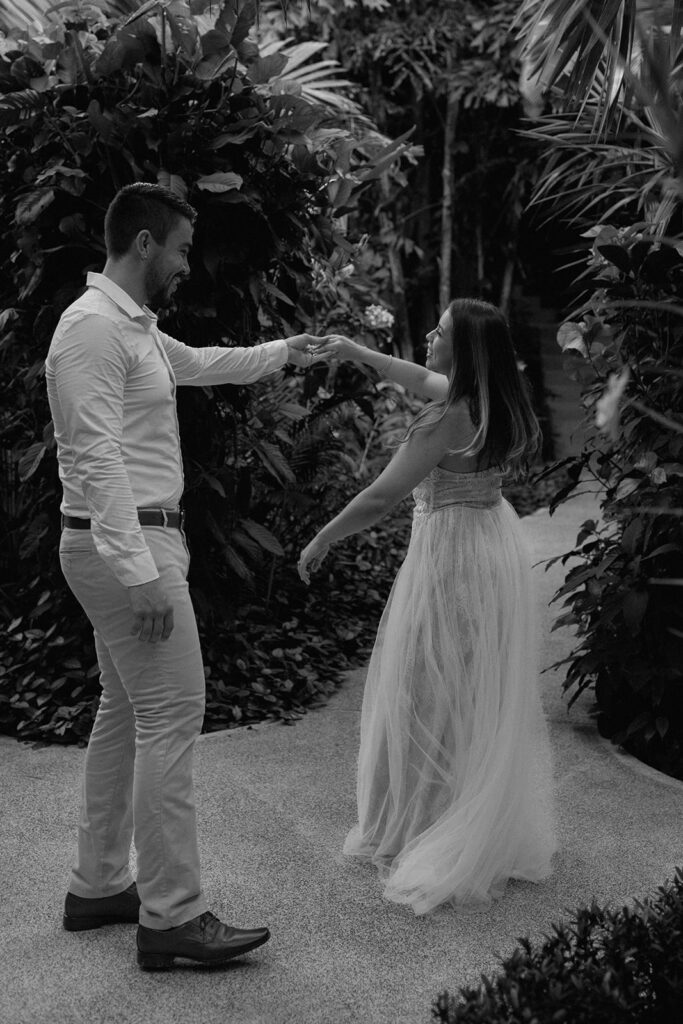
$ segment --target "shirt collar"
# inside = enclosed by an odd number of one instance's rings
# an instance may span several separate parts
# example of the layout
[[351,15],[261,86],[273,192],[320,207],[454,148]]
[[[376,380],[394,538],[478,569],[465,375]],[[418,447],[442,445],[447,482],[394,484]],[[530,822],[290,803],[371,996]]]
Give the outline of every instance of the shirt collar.
[[132,319],[145,319],[156,324],[157,316],[146,306],[140,307],[126,291],[105,275],[101,273],[88,272],[86,282],[88,287],[95,287],[105,294],[125,313]]

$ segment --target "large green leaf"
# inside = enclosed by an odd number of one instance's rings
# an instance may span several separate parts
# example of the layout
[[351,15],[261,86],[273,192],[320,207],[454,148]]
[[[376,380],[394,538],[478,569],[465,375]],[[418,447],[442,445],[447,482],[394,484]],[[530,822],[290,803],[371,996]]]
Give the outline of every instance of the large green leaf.
[[[245,40],[257,17],[257,5],[256,0],[225,0],[224,7],[224,12],[221,17],[225,24],[230,23],[232,27],[231,36],[231,43],[236,49]],[[231,9],[230,20],[226,23],[226,12]]]
[[195,20],[192,16],[190,8],[186,0],[174,0],[166,9],[166,15],[174,41],[187,57],[192,58],[196,53],[199,41],[199,34]]
[[34,222],[47,207],[51,205],[55,197],[55,193],[53,189],[40,188],[33,191],[22,197],[17,204],[15,212],[15,220],[18,225],[25,226]]
[[107,77],[143,61],[149,56],[160,52],[156,34],[149,22],[144,20],[138,20],[131,24],[129,19],[107,42],[102,52],[95,63],[94,68],[95,74]]

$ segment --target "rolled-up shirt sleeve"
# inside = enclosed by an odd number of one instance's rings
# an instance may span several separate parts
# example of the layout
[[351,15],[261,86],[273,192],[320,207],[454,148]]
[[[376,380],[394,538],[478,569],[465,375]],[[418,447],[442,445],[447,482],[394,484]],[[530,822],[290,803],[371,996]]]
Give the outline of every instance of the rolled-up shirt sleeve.
[[65,443],[73,454],[73,466],[80,483],[91,518],[91,528],[96,551],[123,586],[134,586],[159,578],[159,573],[140,526],[130,480],[124,464],[122,449],[125,384],[133,355],[117,325],[105,316],[86,315],[68,327],[53,360],[54,383],[58,404],[58,414],[55,418],[56,433],[63,431]]
[[282,368],[288,360],[287,340],[276,340],[249,347],[239,347],[227,348],[212,346],[201,348],[195,348],[178,341],[170,336],[159,332],[159,337],[173,370],[178,385],[215,385],[227,383],[246,384],[253,382]]

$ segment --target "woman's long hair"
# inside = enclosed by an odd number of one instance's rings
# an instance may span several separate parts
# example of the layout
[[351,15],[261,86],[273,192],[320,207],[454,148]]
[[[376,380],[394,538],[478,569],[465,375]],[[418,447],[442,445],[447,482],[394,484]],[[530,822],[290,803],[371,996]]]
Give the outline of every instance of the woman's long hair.
[[[457,401],[466,400],[475,430],[473,438],[464,447],[454,449],[449,453],[477,457],[477,466],[497,466],[515,478],[526,474],[531,459],[539,447],[541,434],[539,424],[531,404],[528,385],[519,368],[508,324],[502,312],[492,304],[476,299],[461,298],[453,300],[448,308],[451,317],[453,362],[449,380],[449,388],[446,400],[429,406],[416,417],[406,436],[406,441],[415,429],[438,422]],[[443,412],[435,419],[434,410],[440,406]]]

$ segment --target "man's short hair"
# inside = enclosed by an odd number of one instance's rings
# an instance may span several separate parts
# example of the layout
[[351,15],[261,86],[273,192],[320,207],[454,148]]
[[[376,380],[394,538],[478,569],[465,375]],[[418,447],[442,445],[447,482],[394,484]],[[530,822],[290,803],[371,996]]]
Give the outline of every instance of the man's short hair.
[[105,242],[108,255],[116,258],[124,255],[130,248],[139,232],[147,229],[156,243],[160,245],[164,244],[170,231],[174,228],[180,218],[186,218],[193,225],[197,215],[195,209],[165,186],[143,182],[138,182],[126,186],[117,193],[107,209],[104,224]]

